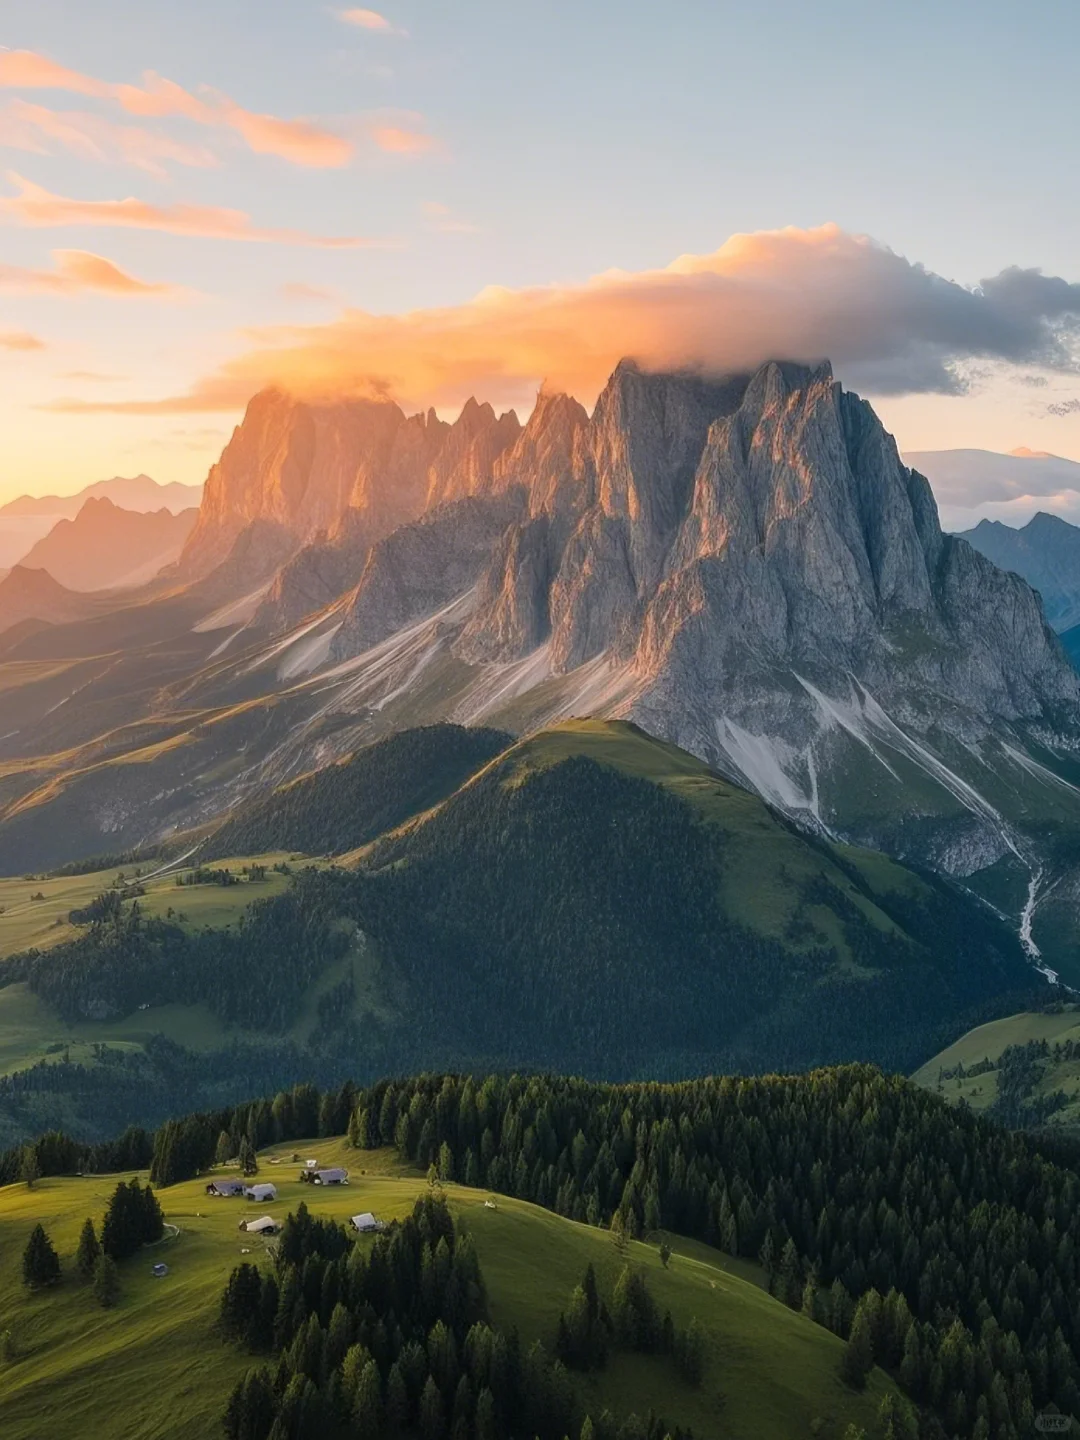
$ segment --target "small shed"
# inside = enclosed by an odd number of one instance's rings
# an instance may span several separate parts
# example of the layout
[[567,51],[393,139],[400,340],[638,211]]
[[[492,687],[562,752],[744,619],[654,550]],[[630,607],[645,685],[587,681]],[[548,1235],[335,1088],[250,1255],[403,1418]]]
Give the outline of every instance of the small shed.
[[385,1223],[379,1220],[370,1212],[365,1212],[351,1217],[351,1224],[358,1233],[366,1233],[379,1232],[385,1229]]
[[153,1264],[152,1271],[153,1276],[157,1278],[164,1278],[168,1273],[168,1267],[165,1263],[160,1262]]
[[244,1187],[244,1193],[248,1201],[262,1202],[277,1200],[277,1190],[274,1184],[267,1182]]
[[313,1183],[317,1185],[339,1185],[348,1183],[348,1170],[341,1168],[329,1168],[316,1171],[313,1178]]
[[280,1228],[279,1222],[269,1216],[263,1216],[257,1219],[246,1222],[244,1228],[247,1232],[262,1235],[269,1235],[276,1234]]
[[205,1190],[207,1195],[217,1197],[232,1197],[244,1193],[246,1188],[243,1180],[237,1179],[215,1179],[206,1185]]

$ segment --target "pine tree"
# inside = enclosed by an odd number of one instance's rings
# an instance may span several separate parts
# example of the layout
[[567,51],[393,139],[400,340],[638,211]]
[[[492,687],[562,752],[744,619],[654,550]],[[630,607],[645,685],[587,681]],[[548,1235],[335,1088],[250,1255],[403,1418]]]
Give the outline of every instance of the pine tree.
[[219,1166],[226,1165],[233,1154],[233,1147],[231,1138],[227,1130],[222,1129],[217,1140],[215,1155],[215,1164]]
[[[150,1185],[148,1183],[139,1196],[141,1207],[141,1233],[142,1243],[151,1244],[161,1239],[164,1233],[164,1221],[160,1205]],[[135,1194],[139,1193],[136,1183]]]
[[382,1388],[379,1372],[375,1362],[372,1358],[366,1364],[360,1376],[353,1408],[353,1417],[356,1430],[362,1436],[376,1436],[382,1427],[383,1415]]
[[801,1263],[793,1240],[789,1238],[784,1245],[781,1255],[778,1283],[778,1292],[781,1299],[791,1308],[797,1308],[801,1300],[803,1280]]
[[391,1366],[387,1377],[385,1405],[385,1417],[386,1423],[393,1434],[402,1431],[407,1427],[409,1419],[409,1402],[408,1389],[400,1363],[396,1361]]
[[88,1282],[92,1277],[97,1260],[101,1252],[101,1248],[92,1219],[88,1216],[82,1228],[76,1254],[76,1269],[82,1279]]
[[439,1390],[433,1378],[429,1374],[420,1397],[419,1410],[419,1427],[422,1440],[443,1440],[445,1428],[443,1405]]
[[24,1284],[33,1290],[52,1285],[60,1280],[60,1262],[55,1250],[42,1225],[38,1222],[32,1231],[24,1251],[22,1266]]
[[94,1297],[102,1307],[108,1308],[115,1304],[119,1297],[120,1289],[119,1271],[112,1257],[107,1253],[101,1253],[95,1264],[92,1288]]
[[863,1389],[874,1362],[872,1334],[869,1317],[861,1305],[857,1309],[840,1367],[841,1378],[854,1389]]
[[246,1134],[241,1140],[239,1150],[239,1159],[242,1172],[245,1177],[249,1177],[258,1173],[258,1163],[255,1148]]
[[36,1182],[41,1176],[41,1169],[36,1145],[28,1144],[23,1147],[20,1161],[19,1178],[26,1184],[27,1188],[33,1188]]

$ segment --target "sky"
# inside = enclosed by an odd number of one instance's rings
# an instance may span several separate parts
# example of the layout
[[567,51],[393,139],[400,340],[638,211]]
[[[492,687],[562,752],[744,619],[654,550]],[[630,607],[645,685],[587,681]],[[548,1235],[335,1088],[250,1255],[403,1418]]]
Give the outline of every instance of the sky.
[[[1073,0],[950,0],[950,4],[770,3],[525,0],[405,0],[373,10],[292,0],[97,0],[0,1],[0,502],[18,493],[71,492],[111,474],[145,471],[162,480],[201,481],[257,388],[275,382],[305,393],[383,393],[451,415],[469,393],[527,412],[539,384],[566,386],[588,404],[623,352],[649,363],[735,369],[775,355],[832,359],[838,378],[869,396],[904,450],[1026,447],[1080,460],[1080,188],[1072,180],[1078,126],[1074,101],[1080,8]],[[1014,495],[982,512],[1022,516],[1026,497]],[[1076,505],[1069,494],[1039,501],[1043,509]]]

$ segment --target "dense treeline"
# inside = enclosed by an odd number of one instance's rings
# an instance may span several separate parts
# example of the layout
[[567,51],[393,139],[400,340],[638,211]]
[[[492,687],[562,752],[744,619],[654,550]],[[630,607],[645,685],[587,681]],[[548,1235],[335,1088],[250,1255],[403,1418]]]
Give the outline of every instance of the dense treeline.
[[1043,1039],[1008,1045],[995,1061],[987,1057],[967,1065],[961,1061],[951,1067],[941,1066],[938,1072],[938,1089],[942,1092],[947,1081],[955,1080],[958,1086],[964,1081],[991,1074],[995,1077],[995,1095],[986,1112],[992,1118],[1012,1129],[1038,1130],[1056,1114],[1067,1107],[1075,1097],[1060,1088],[1041,1088],[1048,1079],[1053,1079],[1059,1067],[1073,1064],[1080,1056],[1080,1044],[1072,1040],[1052,1044]]
[[511,744],[514,737],[493,729],[441,724],[396,733],[361,749],[344,764],[329,766],[242,807],[213,834],[202,854],[208,858],[296,849],[307,854],[341,853],[360,846],[445,799],[479,769]]
[[1051,1403],[1080,1418],[1080,1177],[1043,1159],[1029,1142],[948,1106],[903,1081],[860,1066],[790,1078],[704,1080],[674,1086],[596,1087],[570,1080],[431,1077],[376,1087],[362,1096],[354,1133],[361,1144],[393,1143],[420,1165],[435,1163],[443,1177],[507,1192],[595,1225],[616,1222],[637,1234],[664,1227],[765,1262],[787,1302],[801,1304],[810,1281],[809,1309],[846,1337],[861,1310],[873,1358],[894,1369],[915,1399],[934,1407],[951,1432],[981,1440],[1008,1440],[1030,1434],[1034,1413]]
[[[702,1080],[673,1085],[602,1086],[575,1079],[433,1076],[323,1092],[304,1084],[269,1099],[187,1118],[151,1136],[132,1131],[116,1147],[90,1150],[60,1136],[42,1137],[33,1156],[39,1173],[153,1164],[158,1185],[195,1174],[212,1164],[217,1150],[345,1131],[361,1147],[392,1144],[422,1168],[435,1165],[440,1177],[519,1196],[575,1219],[640,1235],[663,1227],[763,1262],[775,1293],[850,1340],[853,1375],[876,1359],[894,1372],[911,1395],[940,1414],[950,1434],[997,1440],[1029,1436],[1033,1413],[1052,1403],[1080,1417],[1080,1175],[1045,1158],[1039,1140],[1007,1132],[907,1083],[867,1067],[848,1067],[801,1076]],[[24,1154],[0,1155],[0,1182],[17,1180]]]
[[[223,1333],[254,1352],[272,1352],[277,1364],[253,1370],[236,1385],[223,1419],[228,1440],[266,1440],[271,1434],[297,1440],[334,1440],[359,1434],[370,1440],[418,1432],[426,1440],[504,1440],[519,1434],[554,1440],[577,1432],[582,1422],[567,1371],[536,1342],[524,1353],[516,1332],[507,1333],[489,1326],[482,1275],[470,1237],[459,1232],[442,1197],[432,1194],[417,1201],[411,1216],[366,1247],[354,1246],[336,1223],[313,1219],[304,1205],[285,1221],[271,1274],[247,1262],[233,1270],[222,1298],[220,1316]],[[653,1416],[624,1432],[644,1440],[659,1440],[669,1431]],[[601,1440],[620,1440],[610,1415],[592,1431]]]
[[59,1131],[51,1131],[30,1142],[0,1152],[0,1185],[18,1181],[29,1151],[37,1174],[44,1176],[88,1172],[107,1174],[151,1167],[153,1183],[165,1186],[196,1175],[213,1164],[222,1132],[226,1135],[229,1156],[238,1155],[244,1140],[254,1149],[282,1140],[345,1135],[355,1114],[359,1089],[350,1080],[334,1088],[321,1091],[309,1081],[278,1092],[272,1100],[248,1101],[165,1121],[154,1133],[131,1125],[117,1139],[89,1144],[80,1142]]

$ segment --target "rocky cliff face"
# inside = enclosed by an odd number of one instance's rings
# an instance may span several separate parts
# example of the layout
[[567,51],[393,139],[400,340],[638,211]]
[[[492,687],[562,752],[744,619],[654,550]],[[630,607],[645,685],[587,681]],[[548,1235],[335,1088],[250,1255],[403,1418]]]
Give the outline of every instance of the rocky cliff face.
[[[929,484],[905,466],[870,406],[835,383],[830,370],[771,363],[754,375],[713,382],[686,375],[649,375],[623,361],[605,388],[591,418],[567,396],[542,395],[527,425],[483,475],[469,467],[456,472],[475,505],[443,504],[372,550],[333,653],[340,659],[476,586],[470,615],[454,645],[469,663],[514,662],[548,643],[551,671],[562,675],[602,655],[633,670],[641,716],[693,749],[718,752],[725,723],[774,726],[800,742],[821,724],[820,708],[805,685],[848,696],[855,681],[917,725],[964,713],[969,725],[1044,719],[1053,708],[1080,703],[1080,682],[1048,630],[1036,595],[1019,577],[1000,571],[963,541],[942,534]],[[458,424],[457,454],[501,425],[490,410],[470,403]]]
[[260,613],[260,623],[281,631],[357,583],[372,544],[441,502],[491,491],[494,465],[519,435],[520,425],[512,412],[497,418],[491,407],[470,400],[452,426],[433,413],[408,417],[392,402],[367,399],[312,405],[271,389],[256,396],[207,481],[198,520],[181,557],[180,574],[195,578],[221,565],[239,535],[254,525],[290,536],[295,557],[276,582]]
[[[704,757],[804,822],[965,874],[1005,859],[1034,876],[1040,867],[1023,829],[1035,813],[1080,826],[1080,794],[1042,765],[1055,747],[1063,757],[1080,738],[1080,681],[1046,623],[1038,597],[1020,577],[1001,571],[964,541],[942,534],[928,482],[905,466],[870,406],[835,383],[830,370],[771,363],[755,374],[713,383],[685,375],[647,375],[625,361],[612,376],[591,418],[568,396],[543,395],[526,427],[499,458],[469,510],[445,505],[376,545],[332,648],[333,659],[346,659],[458,601],[425,642],[468,666],[477,679],[453,713],[466,719],[498,714],[502,703],[530,723],[588,710],[622,714]],[[408,684],[404,658],[395,683]]]

